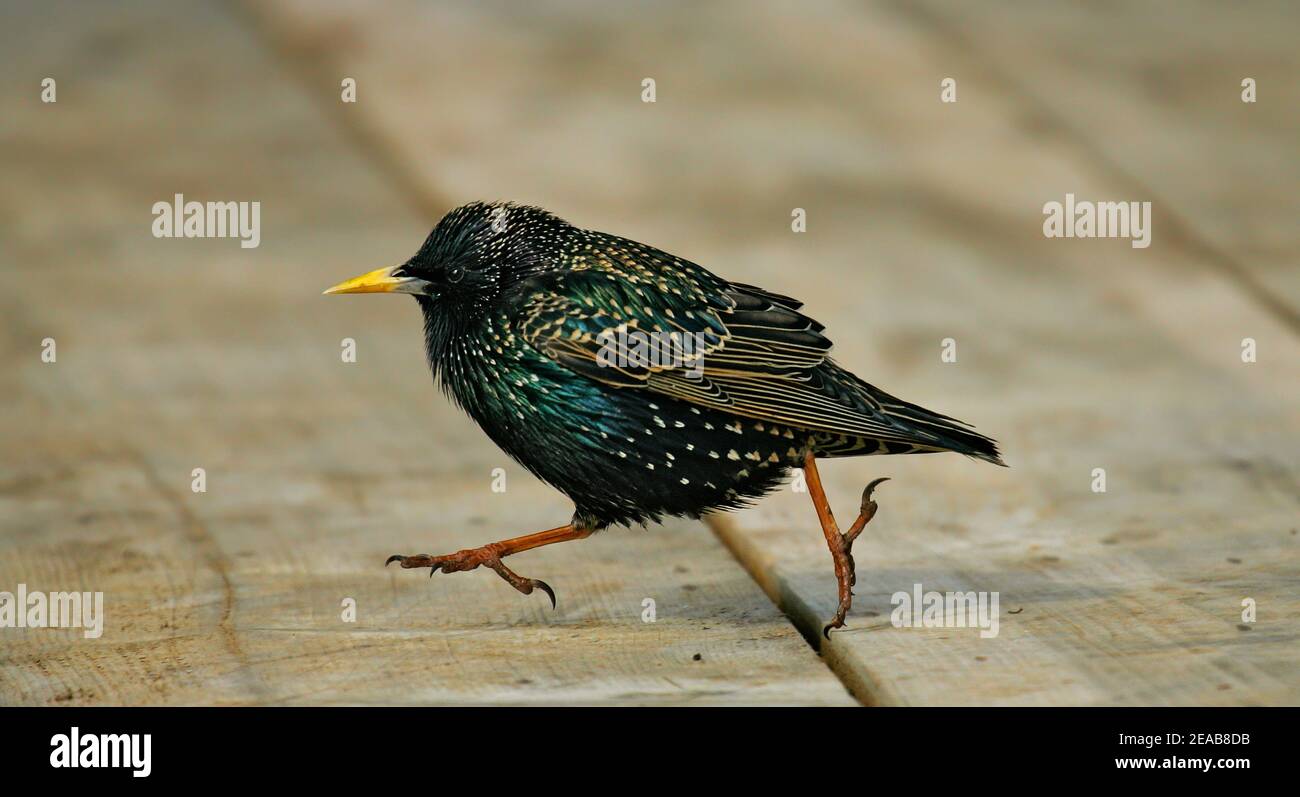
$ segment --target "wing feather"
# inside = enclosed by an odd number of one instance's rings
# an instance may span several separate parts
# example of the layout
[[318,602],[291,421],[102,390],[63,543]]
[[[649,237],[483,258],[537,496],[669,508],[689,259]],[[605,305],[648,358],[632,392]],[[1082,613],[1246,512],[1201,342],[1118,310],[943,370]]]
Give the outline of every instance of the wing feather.
[[[939,440],[927,431],[905,428],[881,411],[880,404],[867,392],[828,377],[835,366],[827,360],[832,346],[821,324],[798,312],[799,301],[752,286],[725,282],[700,267],[640,245],[618,239],[625,258],[593,256],[577,260],[571,270],[536,276],[517,289],[514,301],[519,309],[510,315],[518,333],[542,354],[575,372],[617,388],[640,389],[740,416],[819,431],[907,442]],[[608,342],[631,331],[696,335],[699,344],[678,362],[631,363],[609,356]]]
[[[911,445],[916,450],[955,450],[1001,464],[995,442],[956,420],[894,398],[839,367],[828,357],[832,347],[822,324],[802,314],[799,300],[750,285],[728,282],[697,265],[634,241],[581,230],[586,245],[568,263],[568,270],[548,272],[516,285],[508,298],[504,323],[543,355],[578,374],[618,389],[643,390],[738,416],[816,431]],[[628,362],[608,357],[610,341],[633,332],[686,335],[699,346],[679,347],[677,361]]]

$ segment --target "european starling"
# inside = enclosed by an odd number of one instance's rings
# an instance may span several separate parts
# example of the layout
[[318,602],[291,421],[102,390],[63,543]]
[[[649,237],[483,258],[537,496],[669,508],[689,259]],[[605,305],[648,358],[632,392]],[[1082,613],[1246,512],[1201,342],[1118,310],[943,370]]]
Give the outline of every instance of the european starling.
[[953,451],[1001,465],[996,442],[954,419],[895,398],[833,363],[823,325],[801,313],[799,300],[750,285],[728,281],[694,263],[632,240],[576,227],[539,208],[505,203],[472,203],[451,211],[436,225],[416,254],[402,265],[376,270],[332,287],[326,293],[398,292],[414,295],[423,313],[426,351],[434,379],[500,448],[538,477],[566,494],[576,505],[571,521],[563,526],[446,555],[394,555],[387,562],[448,573],[488,566],[525,595],[541,588],[555,605],[554,592],[544,581],[521,577],[502,563],[504,557],[547,544],[586,537],[606,527],[740,508],[777,488],[793,469],[801,467],[832,556],[839,587],[839,609],[824,631],[843,626],[855,578],[851,544],[875,513],[874,480],[864,490],[859,517],[847,532],[839,532],[817,474],[816,458]]

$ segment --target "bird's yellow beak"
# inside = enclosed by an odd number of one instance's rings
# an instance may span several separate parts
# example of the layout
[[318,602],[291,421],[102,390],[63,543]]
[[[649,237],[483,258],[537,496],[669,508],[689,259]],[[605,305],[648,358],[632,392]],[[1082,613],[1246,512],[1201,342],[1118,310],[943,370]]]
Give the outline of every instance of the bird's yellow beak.
[[377,269],[334,285],[323,292],[324,295],[358,293],[399,292],[411,292],[412,283],[423,282],[410,277],[393,275],[401,266],[392,266]]

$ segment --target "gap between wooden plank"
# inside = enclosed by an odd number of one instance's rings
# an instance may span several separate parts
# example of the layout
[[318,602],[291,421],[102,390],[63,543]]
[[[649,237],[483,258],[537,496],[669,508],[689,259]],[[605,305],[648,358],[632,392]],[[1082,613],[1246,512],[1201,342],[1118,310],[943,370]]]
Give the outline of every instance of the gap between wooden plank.
[[[810,595],[790,595],[787,577],[790,573],[784,566],[784,560],[763,559],[758,544],[739,534],[731,534],[731,539],[723,535],[728,527],[739,528],[742,523],[733,517],[715,517],[716,524],[710,524],[742,563],[748,563],[750,576],[757,578],[770,598],[796,615],[796,619],[807,626],[805,635],[815,642],[820,620],[825,620],[809,601]],[[1126,295],[1123,299],[1128,303],[1136,303],[1136,315],[1148,321],[1164,321],[1167,326],[1172,321],[1186,320],[1187,314],[1179,315],[1176,306],[1171,312],[1169,290],[1138,291],[1138,298],[1133,299]],[[1242,296],[1242,285],[1222,275],[1222,269],[1208,268],[1205,273],[1212,274],[1214,282],[1222,281],[1227,286],[1236,285],[1235,289],[1227,288],[1227,293],[1235,294],[1230,301],[1236,305],[1234,317],[1254,316],[1259,310],[1248,291]],[[879,702],[899,702],[892,697],[884,693],[873,683],[875,677],[868,673],[853,672],[850,676],[854,679],[850,686],[861,685],[861,690],[855,689],[859,697],[869,696]],[[1106,277],[1121,277],[1121,283],[1126,286],[1151,287],[1158,282],[1158,274],[1121,274],[1106,274]],[[836,640],[832,640],[831,644],[824,646],[824,652],[832,668],[836,667],[835,661],[838,656]],[[1179,334],[1179,329],[1174,329],[1171,335],[1186,347],[1195,349],[1185,334]],[[385,155],[393,164],[400,164],[404,160],[398,155]],[[1196,240],[1183,237],[1184,248],[1189,244],[1195,248]],[[815,561],[828,569],[828,564],[823,559],[824,553]],[[312,49],[304,48],[307,53],[328,52],[321,48]],[[844,673],[846,666],[836,673],[847,683]],[[382,139],[381,131],[372,128],[370,132]],[[812,524],[805,528],[805,533],[816,532]],[[852,637],[846,637],[844,647],[848,647]],[[1283,336],[1294,339],[1290,332],[1282,332]],[[406,160],[411,160],[412,151],[407,151]],[[1120,171],[1121,179],[1128,179],[1127,174]],[[387,142],[401,141],[390,136]],[[1280,319],[1280,326],[1286,325],[1286,320]],[[1095,159],[1081,159],[1089,163]],[[1013,98],[1023,102],[1025,98]],[[1120,291],[1128,295],[1132,291]]]
[[[336,103],[325,101],[322,87],[330,86],[341,71],[332,68],[328,52],[310,45],[310,39],[295,41],[268,11],[244,0],[231,3],[232,15],[257,39],[263,42],[271,57],[304,86],[324,115],[333,120],[363,157],[373,163],[381,174],[393,184],[401,198],[430,219],[438,218],[453,206],[452,202],[419,178],[415,169],[408,168],[399,149],[393,147],[386,137],[368,125],[356,114],[347,113]],[[752,557],[743,556],[736,546],[744,544],[743,537],[734,533],[722,515],[714,515],[704,519],[704,524],[719,540],[740,566],[760,587],[853,697],[864,705],[874,705],[883,688],[855,669],[833,650],[823,651],[816,633],[809,635],[798,619],[799,614],[786,608],[797,597],[792,593],[781,598],[780,581],[752,568]]]
[[[767,562],[768,558],[754,542],[751,536],[745,534],[727,514],[718,513],[704,517],[704,522],[759,585],[778,608],[788,617],[811,647],[818,651],[821,657],[854,697],[867,706],[898,705],[901,701],[843,647],[825,643],[821,633],[822,626],[828,618],[819,618],[816,608],[807,602],[802,595]],[[819,533],[814,516],[808,533]],[[829,573],[832,569],[831,556],[827,553],[825,562]],[[860,625],[861,618],[855,618]]]

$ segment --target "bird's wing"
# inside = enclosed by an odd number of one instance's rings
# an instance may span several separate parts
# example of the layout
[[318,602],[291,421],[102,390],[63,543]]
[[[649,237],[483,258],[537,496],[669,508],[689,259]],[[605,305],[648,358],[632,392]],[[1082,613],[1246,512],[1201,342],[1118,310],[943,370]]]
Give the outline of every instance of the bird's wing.
[[[937,442],[937,437],[891,416],[866,384],[835,366],[827,357],[832,345],[819,323],[798,312],[798,301],[746,285],[729,283],[699,266],[633,242],[615,239],[616,245],[577,261],[573,270],[544,274],[516,287],[509,301],[512,331],[552,360],[581,375],[618,388],[648,391],[745,417],[814,430],[911,443]],[[660,346],[679,357],[647,361],[632,355],[637,338],[632,332],[654,333],[661,344],[677,334],[682,344]]]

